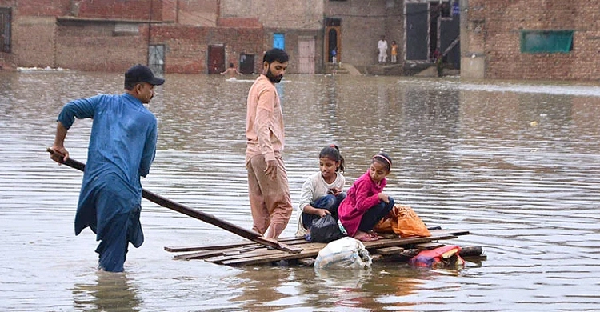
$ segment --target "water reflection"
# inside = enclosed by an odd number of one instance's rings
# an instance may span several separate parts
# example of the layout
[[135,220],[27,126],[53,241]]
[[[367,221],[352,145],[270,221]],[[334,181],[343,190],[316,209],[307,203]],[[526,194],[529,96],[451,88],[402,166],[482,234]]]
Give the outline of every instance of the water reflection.
[[406,309],[417,304],[406,297],[413,294],[423,282],[422,278],[426,278],[431,272],[415,270],[402,265],[401,270],[393,269],[391,273],[380,267],[366,270],[320,270],[315,273],[311,268],[288,268],[276,267],[264,269],[245,269],[235,277],[242,279],[239,285],[242,295],[231,299],[242,304],[241,308],[247,311],[272,310],[283,310],[293,307],[301,306],[307,309],[318,309],[325,306],[330,311],[380,311],[394,307],[400,307]]
[[[42,311],[98,309],[112,303],[106,297],[116,296],[122,308],[146,311],[245,310],[450,310],[541,310],[551,304],[555,310],[600,309],[600,287],[596,277],[600,272],[600,219],[598,212],[600,197],[600,90],[597,86],[514,82],[462,82],[455,80],[337,75],[331,76],[287,75],[281,86],[287,141],[285,155],[293,204],[298,201],[303,180],[318,168],[317,152],[324,146],[336,142],[346,158],[348,185],[366,170],[371,156],[384,147],[395,161],[386,192],[411,207],[430,225],[469,230],[472,234],[453,240],[455,244],[482,246],[489,258],[484,262],[470,262],[460,273],[415,270],[402,265],[381,264],[366,272],[318,275],[309,267],[228,268],[198,261],[175,261],[162,246],[189,246],[238,242],[240,238],[210,225],[144,201],[142,219],[147,240],[141,248],[130,250],[123,279],[108,282],[96,272],[97,255],[93,251],[93,235],[87,232],[75,238],[72,228],[82,173],[52,163],[44,149],[52,142],[59,108],[70,99],[102,93],[122,92],[122,74],[60,72],[12,73],[0,72],[0,157],[0,236],[6,238],[0,248],[0,265],[0,310]],[[169,75],[149,107],[159,119],[159,140],[156,160],[143,188],[246,228],[251,227],[244,162],[245,99],[254,77],[248,76],[229,82],[219,75]],[[90,123],[77,121],[65,142],[74,158],[85,162]],[[291,223],[282,236],[293,236],[295,229]]]
[[138,311],[141,301],[137,294],[137,290],[132,282],[128,277],[126,273],[113,273],[101,271],[97,271],[97,278],[96,283],[91,284],[85,283],[75,284],[73,291],[74,303],[74,308],[79,310],[94,311]]
[[[416,270],[394,270],[390,273],[379,267],[367,270],[317,270],[314,288],[318,295],[317,302],[326,302],[337,310],[342,311],[350,309],[357,311],[380,311],[400,306],[403,310],[410,311],[415,302],[406,301],[405,297],[413,293],[421,282],[417,278]],[[397,275],[398,271],[403,273]]]

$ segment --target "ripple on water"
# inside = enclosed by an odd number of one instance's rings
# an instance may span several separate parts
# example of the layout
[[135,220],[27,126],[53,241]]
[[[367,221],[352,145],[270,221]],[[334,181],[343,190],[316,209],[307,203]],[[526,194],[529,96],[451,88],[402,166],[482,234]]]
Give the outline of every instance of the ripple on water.
[[[0,171],[0,234],[3,239],[0,261],[0,310],[107,310],[122,308],[144,311],[329,309],[342,311],[413,310],[493,311],[592,310],[600,309],[598,274],[600,231],[598,212],[600,171],[600,109],[597,86],[531,84],[522,82],[473,84],[458,81],[364,76],[355,77],[294,75],[279,87],[286,125],[285,157],[292,199],[296,206],[305,177],[318,169],[318,150],[334,142],[339,145],[346,162],[347,187],[367,169],[372,155],[383,149],[391,155],[394,163],[386,191],[400,203],[411,205],[427,224],[472,232],[451,242],[466,246],[483,246],[487,260],[469,262],[463,271],[414,269],[402,263],[376,264],[368,271],[316,272],[310,267],[222,267],[200,261],[175,261],[163,246],[191,246],[239,242],[238,236],[144,200],[142,218],[146,240],[140,249],[129,249],[125,274],[112,276],[96,272],[95,235],[88,230],[76,237],[73,233],[73,222],[82,173],[51,162],[44,149],[53,142],[56,114],[67,100],[103,92],[114,93],[122,89],[121,75],[98,73],[0,73],[0,125],[2,145]],[[150,191],[246,228],[251,228],[245,170],[245,98],[253,77],[241,82],[227,82],[218,75],[167,75],[168,83],[157,89],[157,96],[149,106],[159,120],[159,140],[155,163],[142,185]],[[65,142],[73,158],[85,162],[91,121],[76,121]],[[283,236],[294,235],[297,210]],[[27,92],[45,86],[42,96]]]

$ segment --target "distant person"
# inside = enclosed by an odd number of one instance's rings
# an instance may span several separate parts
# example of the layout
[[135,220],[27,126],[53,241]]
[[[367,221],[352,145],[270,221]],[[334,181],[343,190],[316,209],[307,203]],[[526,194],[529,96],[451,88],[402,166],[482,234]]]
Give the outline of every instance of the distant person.
[[235,68],[234,63],[229,63],[229,68],[227,68],[223,73],[222,71],[221,75],[229,74],[229,78],[234,78],[235,76],[240,74],[236,67]]
[[373,230],[376,224],[387,215],[394,208],[394,200],[390,197],[382,192],[387,183],[386,177],[390,173],[392,162],[390,157],[384,153],[378,153],[372,158],[370,166],[366,173],[356,180],[347,192],[347,196],[341,203],[338,209],[339,220],[349,236],[365,242],[378,240],[378,236]]
[[334,65],[337,64],[337,48],[333,48],[331,52],[332,60],[332,62]]
[[290,193],[286,170],[282,157],[285,141],[284,127],[282,110],[278,93],[274,85],[282,80],[288,65],[289,57],[285,51],[280,49],[272,49],[265,53],[263,59],[263,69],[261,74],[255,81],[249,91],[247,99],[246,134],[247,143],[246,152],[246,166],[248,174],[248,182],[250,205],[253,221],[253,230],[262,235],[266,234],[266,238],[277,239],[286,227],[291,216],[292,208]]
[[398,46],[396,42],[394,41],[392,41],[391,50],[391,63],[397,63]]
[[323,148],[318,155],[319,161],[319,171],[312,174],[304,181],[302,188],[300,202],[298,206],[300,211],[298,229],[296,236],[303,236],[309,231],[312,224],[316,220],[330,214],[337,222],[338,216],[338,207],[341,202],[347,195],[343,192],[345,184],[345,177],[341,174],[344,170],[344,160],[337,145],[332,145]]
[[52,149],[55,153],[50,156],[55,161],[61,163],[69,157],[69,153],[64,146],[64,140],[75,119],[89,118],[93,119],[88,149],[87,162],[84,173],[75,220],[75,234],[77,235],[88,226],[96,235],[96,240],[100,242],[96,250],[99,255],[99,269],[112,272],[122,272],[129,242],[136,248],[142,245],[144,238],[140,221],[142,190],[140,178],[146,176],[154,159],[157,139],[157,119],[145,106],[155,95],[154,87],[164,83],[164,79],[155,77],[148,67],[141,65],[135,65],[126,72],[124,84],[125,93],[118,95],[101,94],[93,97],[75,100],[66,104],[58,116],[57,129]]
[[388,47],[387,42],[385,39],[385,36],[381,36],[381,38],[378,42],[378,62],[381,64],[386,63],[387,59],[387,51]]

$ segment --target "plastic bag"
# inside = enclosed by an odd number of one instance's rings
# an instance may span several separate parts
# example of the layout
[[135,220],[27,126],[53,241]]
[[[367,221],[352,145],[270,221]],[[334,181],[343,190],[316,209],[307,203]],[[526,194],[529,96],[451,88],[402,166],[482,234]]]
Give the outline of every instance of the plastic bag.
[[404,238],[407,237],[427,237],[431,236],[431,234],[424,223],[413,210],[412,208],[408,206],[396,205],[392,211],[396,216],[399,222],[391,224],[394,226],[394,232]]
[[397,223],[397,219],[388,215],[389,216],[385,217],[378,222],[375,226],[373,230],[378,233],[394,233],[394,228],[392,224],[393,222]]
[[328,214],[321,218],[316,219],[312,224],[310,228],[310,242],[321,242],[326,243],[334,241],[344,236],[340,229],[336,220],[333,216]]
[[374,231],[381,233],[394,233],[403,238],[408,237],[428,237],[432,235],[423,221],[418,216],[410,206],[395,205],[390,214],[378,222],[374,228]]
[[355,269],[363,269],[368,268],[372,265],[372,260],[368,251],[360,241],[350,237],[345,237],[327,244],[324,248],[320,250],[314,264],[315,270],[322,269],[346,269],[350,268]]

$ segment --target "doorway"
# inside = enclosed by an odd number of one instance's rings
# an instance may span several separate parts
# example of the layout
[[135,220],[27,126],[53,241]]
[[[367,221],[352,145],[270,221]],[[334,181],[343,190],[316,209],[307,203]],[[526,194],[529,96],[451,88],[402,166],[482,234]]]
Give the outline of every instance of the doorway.
[[307,38],[299,38],[298,46],[299,48],[299,55],[298,74],[314,74],[314,70],[315,64],[314,60],[315,50],[315,42],[314,38],[311,37]]
[[429,9],[429,3],[421,3],[423,2],[413,3],[407,2],[405,5],[406,17],[405,21],[406,37],[405,48],[407,61],[427,61],[429,56]]
[[325,62],[333,62],[333,57],[336,56],[336,62],[342,61],[342,39],[341,35],[342,27],[341,29],[342,18],[326,18],[325,21],[325,52]]
[[208,53],[207,64],[208,74],[219,74],[225,71],[225,46],[221,44],[219,45],[209,45],[208,49]]
[[240,54],[239,67],[239,72],[242,74],[253,74],[254,72],[254,54]]

